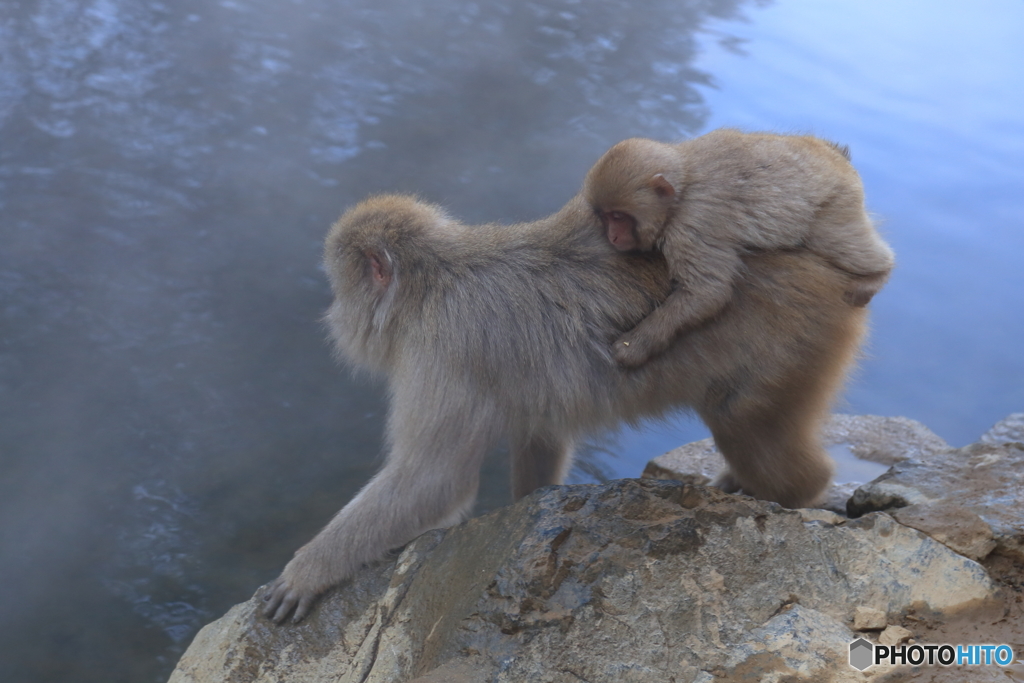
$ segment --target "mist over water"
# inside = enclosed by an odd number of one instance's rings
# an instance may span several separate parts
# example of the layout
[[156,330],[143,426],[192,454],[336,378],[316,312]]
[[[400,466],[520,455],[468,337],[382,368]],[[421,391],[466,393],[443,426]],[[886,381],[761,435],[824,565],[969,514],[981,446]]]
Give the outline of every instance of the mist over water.
[[[0,656],[7,681],[163,681],[197,629],[274,577],[290,556],[349,499],[379,466],[385,401],[379,386],[350,377],[333,363],[319,319],[330,298],[319,264],[322,237],[340,211],[371,192],[406,191],[443,204],[466,221],[525,221],[554,211],[576,191],[588,166],[612,143],[634,134],[673,140],[723,125],[817,133],[848,144],[901,265],[872,306],[874,328],[869,353],[846,395],[844,410],[918,418],[956,446],[969,442],[1007,413],[1024,409],[1024,230],[1024,180],[1023,7],[1007,1],[981,16],[957,4],[929,5],[927,17],[900,3],[718,2],[622,2],[290,1],[0,0],[0,582]],[[698,422],[684,419],[603,437],[574,479],[638,475],[647,459],[706,433]],[[485,466],[478,511],[508,502],[506,465],[498,452]]]

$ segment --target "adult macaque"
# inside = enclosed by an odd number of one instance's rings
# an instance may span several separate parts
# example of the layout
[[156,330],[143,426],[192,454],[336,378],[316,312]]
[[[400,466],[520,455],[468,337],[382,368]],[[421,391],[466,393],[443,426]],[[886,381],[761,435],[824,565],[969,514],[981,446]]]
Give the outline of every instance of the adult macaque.
[[387,456],[383,468],[313,540],[298,550],[266,595],[266,614],[280,623],[294,610],[295,622],[306,616],[318,594],[427,530],[458,523],[473,506],[483,456],[503,436],[510,443],[513,493],[517,499],[544,485],[561,483],[571,463],[574,444],[593,431],[686,406],[697,412],[709,426],[731,469],[719,483],[791,507],[812,503],[831,479],[832,466],[819,441],[819,427],[863,336],[864,311],[843,301],[852,278],[807,251],[742,256],[732,281],[732,298],[715,319],[677,339],[667,351],[637,370],[623,370],[611,357],[610,343],[652,311],[670,292],[670,275],[661,254],[619,254],[599,235],[591,207],[579,197],[548,219],[515,226],[461,224],[436,207],[406,196],[382,196],[366,200],[342,215],[326,239],[325,262],[335,298],[326,316],[339,356],[355,368],[386,378],[391,402],[386,434]]
[[614,343],[614,353],[619,363],[632,368],[663,351],[677,334],[712,317],[729,301],[743,254],[753,250],[806,248],[854,276],[846,295],[849,304],[865,306],[886,281],[894,263],[893,252],[876,231],[865,210],[862,185],[845,149],[814,137],[743,133],[725,128],[675,145],[637,138],[615,144],[587,174],[583,193],[602,221],[609,242],[619,251],[660,249],[677,286],[665,302]]

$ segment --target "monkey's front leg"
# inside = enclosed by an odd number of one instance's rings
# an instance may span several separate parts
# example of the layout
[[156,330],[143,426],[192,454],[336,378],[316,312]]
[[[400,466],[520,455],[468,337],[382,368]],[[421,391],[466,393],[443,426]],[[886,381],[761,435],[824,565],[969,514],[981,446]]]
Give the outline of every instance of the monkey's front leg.
[[449,526],[462,520],[472,506],[475,497],[478,472],[457,474],[446,472],[401,472],[396,468],[386,467],[311,541],[298,550],[264,597],[266,604],[264,615],[281,624],[294,609],[293,622],[298,622],[308,614],[320,594],[355,574],[364,564],[381,559],[389,550],[402,546],[429,529]]
[[733,282],[742,264],[732,245],[703,241],[683,231],[677,231],[665,240],[663,249],[675,286],[664,302],[614,343],[612,352],[620,366],[636,367],[668,348],[675,337],[686,329],[695,327],[719,312],[728,302],[732,295]]
[[662,335],[656,332],[648,332],[640,327],[648,318],[629,332],[621,336],[613,345],[613,354],[619,365],[629,368],[638,367],[665,348],[667,344],[663,345],[660,341]]
[[703,283],[699,288],[689,287],[685,289],[677,287],[658,308],[653,311],[634,328],[620,337],[613,345],[613,352],[617,362],[624,367],[638,367],[654,356],[663,352],[671,343],[676,336],[686,329],[694,327],[721,310],[729,300],[732,290],[730,282]]
[[[294,610],[293,623],[307,616],[320,593],[354,575],[366,563],[381,559],[389,550],[402,546],[426,531],[460,522],[472,507],[478,487],[480,465],[490,443],[471,429],[450,432],[465,425],[464,421],[453,423],[452,415],[423,414],[397,417],[395,412],[389,422],[393,445],[385,466],[331,521],[314,539],[298,550],[265,596],[265,615],[280,624]],[[427,418],[431,424],[425,425],[414,417]]]

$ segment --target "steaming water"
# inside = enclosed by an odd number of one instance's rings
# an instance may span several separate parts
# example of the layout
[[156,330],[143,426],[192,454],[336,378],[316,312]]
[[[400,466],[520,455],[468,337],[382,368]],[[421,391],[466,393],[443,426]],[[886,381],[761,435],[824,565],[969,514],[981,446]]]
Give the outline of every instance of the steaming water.
[[[0,578],[0,658],[6,681],[162,681],[198,627],[249,596],[364,483],[378,465],[384,403],[379,387],[349,379],[332,364],[318,318],[330,299],[318,262],[322,235],[341,209],[373,191],[414,191],[470,221],[530,219],[553,211],[575,191],[587,167],[612,143],[631,134],[673,139],[724,125],[817,133],[850,144],[870,201],[899,257],[899,270],[873,305],[873,340],[843,410],[918,418],[955,445],[971,442],[997,419],[1024,406],[1023,186],[1024,6],[1007,0],[976,4],[799,0],[672,2],[542,0],[535,2],[252,0],[145,2],[138,0],[0,0]],[[698,422],[683,419],[604,437],[574,477],[635,476],[649,457],[706,434]],[[486,465],[479,511],[505,503],[505,463],[499,452]]]

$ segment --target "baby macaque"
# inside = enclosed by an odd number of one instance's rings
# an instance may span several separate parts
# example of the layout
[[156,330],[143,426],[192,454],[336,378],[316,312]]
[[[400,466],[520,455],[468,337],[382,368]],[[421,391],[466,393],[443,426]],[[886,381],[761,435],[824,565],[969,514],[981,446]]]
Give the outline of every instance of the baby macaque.
[[879,235],[865,211],[862,185],[845,148],[811,136],[789,136],[721,129],[675,145],[635,137],[616,144],[588,172],[582,192],[598,215],[610,242],[618,251],[660,250],[666,258],[675,287],[665,302],[614,343],[615,359],[625,367],[636,367],[665,350],[679,332],[698,326],[719,313],[731,297],[744,254],[770,250],[808,249],[854,277],[843,298],[852,306],[865,306],[885,283],[894,264],[894,253]]

